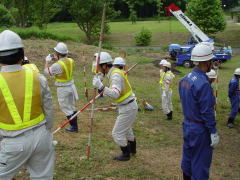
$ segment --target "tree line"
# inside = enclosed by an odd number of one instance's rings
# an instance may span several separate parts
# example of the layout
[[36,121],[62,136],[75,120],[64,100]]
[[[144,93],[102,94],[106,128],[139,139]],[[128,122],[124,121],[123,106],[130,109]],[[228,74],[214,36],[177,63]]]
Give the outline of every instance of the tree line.
[[[195,23],[201,27],[204,26],[204,31],[213,33],[217,31],[212,28],[205,28],[205,24],[207,21],[210,27],[214,22],[216,26],[222,27],[217,29],[220,30],[224,29],[224,23],[221,23],[222,19],[222,11],[221,9],[222,5],[220,0],[142,0],[67,0],[1,0],[0,9],[0,26],[10,26],[12,25],[20,27],[38,26],[41,30],[47,28],[47,23],[54,21],[69,21],[77,23],[78,27],[84,32],[87,38],[88,42],[92,42],[98,35],[100,27],[101,17],[104,1],[108,6],[106,14],[105,33],[109,32],[108,21],[118,18],[129,18],[133,23],[137,21],[138,18],[154,17],[159,18],[166,15],[164,11],[166,6],[173,2],[184,11],[186,10],[190,17],[193,18]],[[228,4],[224,7],[231,7],[238,4],[238,0],[222,0],[223,3]],[[205,19],[209,18],[212,20],[198,22],[199,16]],[[203,10],[207,8],[209,12],[208,4],[211,4],[211,13]],[[203,9],[197,8],[199,3]],[[219,19],[219,14],[221,20],[217,21],[214,19]],[[199,15],[199,12],[206,13]],[[218,15],[214,15],[215,11]]]

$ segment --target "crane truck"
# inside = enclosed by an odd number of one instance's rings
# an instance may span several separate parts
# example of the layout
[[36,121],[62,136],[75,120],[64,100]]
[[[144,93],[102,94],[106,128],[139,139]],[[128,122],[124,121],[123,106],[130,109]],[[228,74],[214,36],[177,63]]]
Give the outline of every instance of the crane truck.
[[195,45],[199,43],[204,43],[208,45],[212,48],[215,58],[212,60],[217,61],[224,62],[231,59],[231,56],[232,52],[231,47],[226,48],[225,46],[222,50],[214,50],[214,40],[209,38],[204,32],[199,29],[197,25],[193,22],[183,13],[179,7],[178,7],[173,3],[167,7],[165,8],[169,11],[187,28],[190,33],[191,33],[192,37],[190,41],[188,41],[186,45],[173,44],[169,45],[169,51],[168,51],[171,58],[176,60],[176,64],[179,65],[183,65],[183,66],[188,68],[193,66],[191,59],[191,52]]

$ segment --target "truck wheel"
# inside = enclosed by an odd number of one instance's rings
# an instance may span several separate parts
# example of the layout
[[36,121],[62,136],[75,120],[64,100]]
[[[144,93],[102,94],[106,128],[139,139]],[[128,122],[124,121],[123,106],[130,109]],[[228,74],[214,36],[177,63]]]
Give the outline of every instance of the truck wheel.
[[191,68],[192,66],[192,65],[191,61],[187,60],[183,62],[183,66],[186,68]]

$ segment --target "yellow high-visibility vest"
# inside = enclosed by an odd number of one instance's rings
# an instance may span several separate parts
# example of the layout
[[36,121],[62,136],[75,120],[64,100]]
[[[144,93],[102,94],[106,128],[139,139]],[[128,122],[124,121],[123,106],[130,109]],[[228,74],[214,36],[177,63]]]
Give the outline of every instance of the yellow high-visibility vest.
[[25,64],[22,66],[26,69],[28,69],[36,72],[39,73],[39,70],[35,64]]
[[21,130],[38,124],[44,120],[44,116],[42,108],[42,102],[40,88],[40,83],[38,73],[28,70],[20,70],[22,71],[10,72],[0,72],[0,113],[1,111],[0,118],[0,128],[6,130],[12,131]]
[[159,82],[162,86],[163,85],[163,81],[165,74],[165,73],[161,68],[160,73],[160,78]]
[[[123,101],[129,97],[132,93],[132,89],[130,83],[129,83],[127,75],[124,73],[125,72],[117,68],[114,68],[114,69],[111,74],[112,77],[112,74],[116,73],[120,74],[124,81],[123,84],[124,82],[124,87],[123,92],[122,90],[118,99],[114,100],[117,103],[119,103]],[[112,85],[112,81],[110,78],[110,88]]]
[[172,90],[173,86],[173,81],[175,77],[175,75],[170,71],[166,71],[168,72],[165,72],[162,79],[163,79],[162,82],[163,82],[162,86],[162,90],[165,90],[166,89],[164,81],[167,74],[169,74],[171,77],[171,84],[169,85],[169,89]]
[[64,59],[66,60],[61,61],[57,61],[57,63],[61,66],[63,71],[60,75],[56,75],[55,78],[56,81],[59,82],[66,82],[72,80],[74,66],[74,62],[73,59],[69,58]]

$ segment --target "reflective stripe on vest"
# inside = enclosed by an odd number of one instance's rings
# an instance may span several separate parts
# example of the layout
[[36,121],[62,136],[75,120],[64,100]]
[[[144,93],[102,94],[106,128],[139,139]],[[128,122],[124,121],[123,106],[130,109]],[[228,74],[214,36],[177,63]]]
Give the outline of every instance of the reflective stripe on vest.
[[26,68],[24,69],[28,69],[36,72],[39,73],[39,70],[35,64],[25,64],[22,66]]
[[[23,71],[11,72],[0,72],[0,109],[1,113],[0,120],[0,128],[6,130],[19,130],[27,128],[35,125],[39,123],[44,120],[44,115],[41,107],[40,84],[38,74],[32,71],[28,70],[21,70]],[[16,88],[15,90],[16,82],[24,82],[23,85],[19,85],[17,90]]]
[[167,74],[169,74],[171,77],[171,84],[169,85],[169,89],[172,90],[173,84],[173,80],[175,77],[173,73],[170,71],[168,71],[164,73],[163,79],[162,90],[165,90],[166,89],[165,86],[164,80]]
[[74,64],[73,66],[74,62],[73,59],[69,58],[66,59],[62,61],[58,61],[57,63],[62,67],[62,73],[60,75],[56,75],[55,78],[56,81],[59,82],[66,82],[72,80],[73,68]]
[[[114,69],[111,74],[111,76],[115,73],[116,73],[120,74],[124,81],[123,84],[124,82],[124,89],[122,90],[118,99],[114,100],[114,102],[119,103],[123,101],[129,97],[132,93],[132,89],[127,77],[127,75],[125,75],[123,71],[117,68],[114,68]],[[110,78],[110,88],[112,85],[111,79]]]

